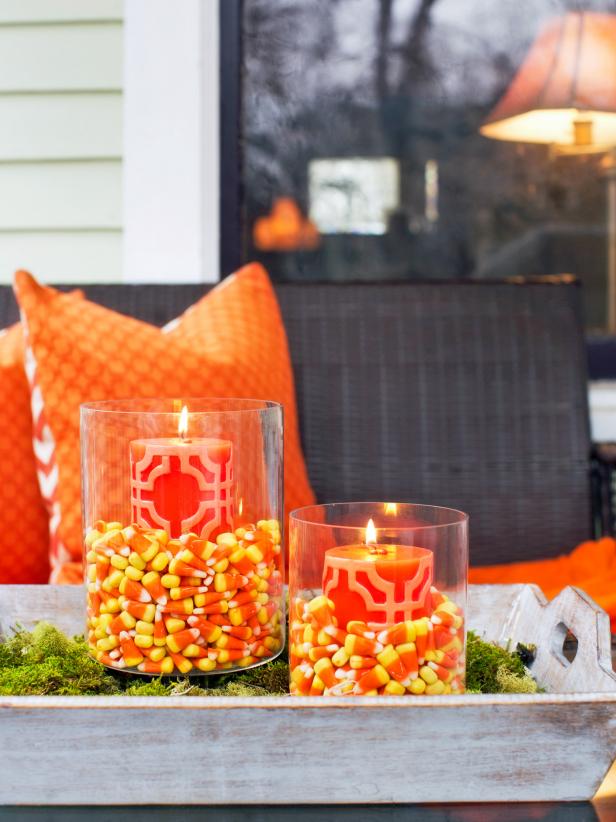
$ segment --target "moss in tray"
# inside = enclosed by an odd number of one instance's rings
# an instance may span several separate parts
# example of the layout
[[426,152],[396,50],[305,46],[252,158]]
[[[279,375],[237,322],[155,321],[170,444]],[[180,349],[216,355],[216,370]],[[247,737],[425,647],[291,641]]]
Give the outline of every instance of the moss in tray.
[[[49,623],[41,622],[30,632],[16,627],[13,636],[0,643],[0,695],[114,695],[137,696],[201,695],[212,696],[260,696],[288,694],[288,663],[282,658],[239,674],[204,677],[197,680],[186,678],[167,678],[145,679],[139,676],[111,671],[90,658],[84,638],[69,638]],[[529,648],[523,648],[510,652],[485,642],[469,631],[467,639],[467,693],[536,693],[538,689],[522,660],[529,658]]]
[[467,634],[466,663],[466,693],[535,693],[540,690],[526,667],[524,660],[531,663],[534,656],[534,649],[530,646],[520,645],[512,652],[482,640],[471,630]]

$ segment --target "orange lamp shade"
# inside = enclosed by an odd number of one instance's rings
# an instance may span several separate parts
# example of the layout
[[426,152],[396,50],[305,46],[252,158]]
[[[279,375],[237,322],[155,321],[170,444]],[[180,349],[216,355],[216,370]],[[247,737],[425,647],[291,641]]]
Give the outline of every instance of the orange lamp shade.
[[496,139],[573,146],[583,149],[601,151],[616,144],[616,15],[591,12],[572,12],[549,22],[539,34],[508,88],[479,130],[484,136]]

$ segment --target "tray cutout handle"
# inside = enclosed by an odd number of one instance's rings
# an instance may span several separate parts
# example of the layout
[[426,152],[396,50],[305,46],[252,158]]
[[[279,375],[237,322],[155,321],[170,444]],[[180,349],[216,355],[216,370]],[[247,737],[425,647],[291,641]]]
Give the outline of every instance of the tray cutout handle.
[[[576,659],[579,643],[575,634],[563,621],[559,621],[553,628],[551,640],[551,646],[553,655],[566,667],[570,665]],[[573,640],[570,658],[565,652],[565,645],[569,636]]]
[[[536,645],[536,656],[531,669],[533,674],[540,686],[553,693],[596,692],[616,692],[616,673],[612,670],[610,623],[608,614],[580,589],[570,586],[564,589],[549,603],[536,585],[523,585],[502,627],[498,640],[501,645],[515,648],[518,642]],[[563,652],[563,643],[569,631],[577,640],[577,650],[573,659],[569,661]]]

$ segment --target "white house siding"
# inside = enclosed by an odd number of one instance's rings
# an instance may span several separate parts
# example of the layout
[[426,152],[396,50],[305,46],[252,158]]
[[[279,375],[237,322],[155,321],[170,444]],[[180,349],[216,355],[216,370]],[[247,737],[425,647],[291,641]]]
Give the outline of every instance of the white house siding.
[[122,141],[123,0],[0,0],[0,282],[9,282],[16,267],[26,267],[46,282],[90,282],[122,279]]
[[219,279],[219,0],[125,0],[124,156],[124,280],[134,282],[213,282]]

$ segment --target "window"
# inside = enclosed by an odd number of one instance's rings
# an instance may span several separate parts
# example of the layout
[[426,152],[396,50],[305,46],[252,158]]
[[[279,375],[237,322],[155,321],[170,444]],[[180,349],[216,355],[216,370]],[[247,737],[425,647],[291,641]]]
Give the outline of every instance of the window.
[[242,66],[224,68],[222,95],[235,82],[240,83],[241,128],[232,144],[223,140],[222,153],[236,152],[241,180],[237,210],[242,219],[234,241],[242,260],[260,258],[277,280],[396,280],[410,278],[487,278],[574,273],[584,281],[587,325],[603,326],[606,318],[606,226],[605,151],[562,153],[547,145],[492,138],[479,133],[494,107],[504,95],[540,33],[551,20],[575,11],[616,14],[616,2],[605,0],[498,0],[343,0],[245,0],[235,15]]

